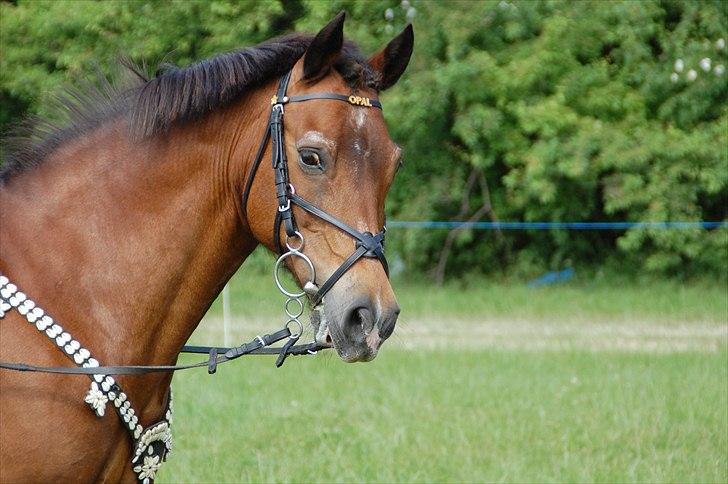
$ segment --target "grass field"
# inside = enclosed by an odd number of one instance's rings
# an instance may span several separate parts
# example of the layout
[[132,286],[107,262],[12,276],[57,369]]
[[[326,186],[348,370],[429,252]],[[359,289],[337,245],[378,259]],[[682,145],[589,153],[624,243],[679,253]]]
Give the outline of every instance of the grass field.
[[[394,283],[403,309],[402,323],[375,362],[347,366],[331,354],[290,360],[279,370],[270,358],[257,357],[224,366],[212,377],[201,371],[175,375],[175,450],[161,472],[159,482],[390,482],[555,481],[728,482],[728,298],[725,286],[653,282],[648,284],[578,281],[568,285],[538,289],[526,289],[522,283],[477,281],[435,289],[424,283]],[[231,284],[236,340],[250,339],[258,330],[275,328],[281,302],[266,276],[254,273]],[[192,339],[198,343],[220,342],[221,333],[217,303]]]

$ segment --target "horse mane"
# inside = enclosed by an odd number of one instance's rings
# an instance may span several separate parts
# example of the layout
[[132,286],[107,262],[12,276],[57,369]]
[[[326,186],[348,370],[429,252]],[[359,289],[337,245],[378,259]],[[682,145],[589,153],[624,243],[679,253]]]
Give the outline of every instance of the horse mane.
[[[146,138],[166,133],[175,126],[201,119],[210,113],[228,105],[245,93],[289,71],[305,52],[314,37],[306,34],[292,34],[263,42],[256,46],[218,55],[183,68],[167,64],[160,65],[153,77],[148,78],[143,69],[129,61],[122,62],[125,80],[115,87],[105,75],[99,75],[98,83],[84,82],[77,87],[65,89],[52,105],[49,117],[28,117],[3,140],[3,163],[0,167],[0,182],[6,182],[14,175],[40,164],[61,146],[97,128],[103,123],[121,116],[127,116],[131,136]],[[380,79],[353,43],[346,42],[334,67],[352,89],[369,88],[378,89]],[[50,118],[64,119],[60,123]]]

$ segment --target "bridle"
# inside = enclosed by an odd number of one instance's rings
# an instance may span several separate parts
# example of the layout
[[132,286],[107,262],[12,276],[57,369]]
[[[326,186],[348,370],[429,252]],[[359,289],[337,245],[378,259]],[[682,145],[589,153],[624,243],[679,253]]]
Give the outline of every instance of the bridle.
[[[271,99],[271,112],[267,128],[258,149],[256,157],[247,179],[242,198],[243,213],[247,213],[247,206],[251,188],[269,140],[271,141],[272,163],[278,207],[273,228],[273,240],[280,256],[275,265],[275,279],[280,290],[288,297],[301,297],[304,293],[290,293],[284,289],[278,277],[278,270],[282,262],[289,257],[297,257],[303,260],[309,268],[310,274],[308,282],[304,283],[304,292],[310,294],[312,307],[318,306],[337,281],[361,258],[375,258],[380,261],[387,275],[389,274],[388,266],[384,253],[384,242],[386,227],[376,234],[358,231],[334,216],[307,201],[297,194],[289,178],[289,172],[284,140],[284,126],[283,121],[285,104],[315,100],[331,100],[342,101],[363,108],[382,108],[380,101],[358,96],[329,93],[313,93],[295,96],[287,96],[287,90],[292,71],[290,71],[280,79],[276,94]],[[333,225],[353,238],[355,242],[355,250],[331,275],[319,288],[315,283],[315,269],[309,258],[302,253],[304,241],[303,236],[298,230],[292,209],[292,204]],[[282,223],[284,227],[286,236],[285,244],[288,251],[283,253],[280,240],[280,227]],[[298,240],[298,244],[290,245],[293,238]]]
[[[280,291],[288,297],[284,307],[288,320],[281,330],[255,338],[249,342],[233,348],[196,346],[185,346],[181,352],[210,354],[208,360],[186,365],[144,365],[102,366],[87,349],[5,276],[0,273],[0,320],[11,310],[16,310],[25,320],[47,336],[67,357],[75,363],[77,367],[43,367],[11,362],[0,362],[0,369],[29,372],[86,375],[91,379],[91,386],[84,400],[99,417],[104,416],[107,405],[114,408],[133,441],[132,467],[139,480],[146,484],[153,479],[159,466],[171,450],[172,397],[170,388],[164,419],[144,428],[120,385],[112,376],[174,371],[207,366],[209,374],[215,373],[217,366],[244,355],[259,354],[279,355],[275,365],[280,367],[288,356],[314,354],[327,346],[315,343],[295,345],[303,332],[303,326],[299,319],[304,312],[302,298],[306,294],[310,295],[312,307],[316,308],[337,281],[361,258],[378,258],[388,276],[388,266],[384,254],[384,228],[376,234],[357,230],[299,196],[290,182],[284,140],[284,104],[314,100],[335,100],[366,108],[383,109],[379,101],[359,96],[330,93],[316,93],[294,96],[286,96],[291,74],[290,70],[279,82],[276,95],[271,99],[271,112],[267,128],[259,147],[242,195],[242,206],[245,213],[252,185],[269,140],[271,145],[276,194],[278,205],[274,225],[274,239],[277,251],[281,254],[280,229],[282,223],[286,234],[285,245],[288,250],[279,257],[275,264],[274,279]],[[355,242],[355,250],[319,288],[315,283],[315,270],[311,260],[303,253],[304,237],[297,229],[292,204],[331,224],[351,236]],[[300,293],[290,292],[284,288],[279,278],[279,268],[288,257],[298,257],[306,263],[310,271],[309,279]],[[285,339],[286,343],[279,347],[269,346]],[[298,327],[297,331],[290,331],[292,322]],[[291,245],[294,238],[298,240],[297,244]]]

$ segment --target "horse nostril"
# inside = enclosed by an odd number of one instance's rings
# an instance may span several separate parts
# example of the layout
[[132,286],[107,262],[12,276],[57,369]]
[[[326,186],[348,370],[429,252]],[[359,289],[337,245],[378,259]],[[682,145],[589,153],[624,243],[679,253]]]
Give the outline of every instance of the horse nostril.
[[370,333],[374,326],[374,322],[371,311],[367,308],[359,308],[356,310],[356,314],[358,317],[358,321],[363,333],[366,334]]
[[381,318],[379,325],[379,335],[383,340],[388,338],[393,333],[398,316],[400,312],[400,308],[396,306]]
[[367,307],[360,306],[352,309],[346,321],[346,326],[345,330],[350,338],[359,341],[364,339],[374,328],[374,321],[371,310]]

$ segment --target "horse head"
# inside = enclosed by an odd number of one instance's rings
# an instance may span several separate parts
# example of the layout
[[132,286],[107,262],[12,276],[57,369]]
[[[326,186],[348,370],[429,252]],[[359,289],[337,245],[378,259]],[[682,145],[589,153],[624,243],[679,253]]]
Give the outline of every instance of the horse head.
[[[386,262],[382,253],[385,224],[384,201],[400,163],[401,150],[390,138],[378,99],[379,93],[395,84],[408,64],[413,49],[413,30],[408,26],[384,48],[367,60],[343,40],[344,13],[340,13],[315,36],[272,100],[273,110],[280,108],[282,156],[287,161],[283,177],[289,178],[284,185],[274,170],[248,168],[251,192],[243,198],[249,227],[256,239],[273,251],[288,246],[301,251],[307,257],[288,257],[285,262],[302,287],[307,286],[314,307],[313,320],[318,342],[333,345],[344,361],[369,361],[375,357],[381,345],[392,333],[400,310],[388,278]],[[272,214],[283,213],[284,222],[289,211],[296,226],[295,230]],[[264,153],[273,156],[275,166],[276,132],[273,127],[273,141]],[[358,250],[362,254],[351,262],[352,253]],[[281,185],[276,198],[275,184]],[[330,216],[322,216],[316,209]]]

